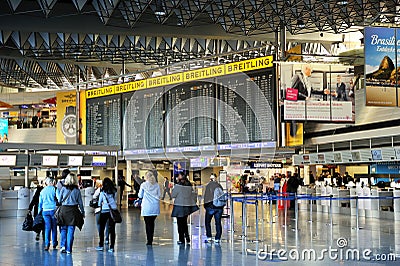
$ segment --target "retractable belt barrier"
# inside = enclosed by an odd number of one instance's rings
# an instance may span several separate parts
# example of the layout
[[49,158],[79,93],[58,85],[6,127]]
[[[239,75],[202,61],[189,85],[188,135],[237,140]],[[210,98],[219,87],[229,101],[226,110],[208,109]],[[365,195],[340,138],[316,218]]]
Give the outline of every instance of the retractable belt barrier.
[[[233,202],[237,202],[242,204],[242,234],[240,235],[243,241],[242,247],[245,254],[248,252],[247,245],[247,205],[255,205],[256,231],[256,239],[252,242],[256,242],[258,250],[259,234],[259,227],[258,225],[259,221],[258,208],[259,202],[263,203],[266,202],[270,204],[270,223],[273,223],[272,210],[272,202],[275,201],[277,206],[279,201],[295,201],[295,231],[298,231],[298,207],[297,200],[305,200],[310,201],[310,218],[309,222],[312,222],[312,201],[342,201],[355,200],[356,214],[356,226],[354,229],[358,230],[362,228],[359,227],[359,200],[365,200],[369,199],[374,200],[393,200],[400,199],[400,196],[361,196],[337,197],[333,195],[315,196],[308,194],[300,194],[285,192],[274,195],[234,194],[229,194],[231,205],[230,224],[231,237],[234,238],[234,226],[235,224]],[[330,204],[329,212],[330,224],[326,224],[333,226],[332,204]],[[286,227],[287,209],[287,204],[284,204],[284,213],[285,217],[283,226]],[[262,220],[264,220],[264,213],[262,210]],[[278,214],[278,209],[276,212],[276,217]]]

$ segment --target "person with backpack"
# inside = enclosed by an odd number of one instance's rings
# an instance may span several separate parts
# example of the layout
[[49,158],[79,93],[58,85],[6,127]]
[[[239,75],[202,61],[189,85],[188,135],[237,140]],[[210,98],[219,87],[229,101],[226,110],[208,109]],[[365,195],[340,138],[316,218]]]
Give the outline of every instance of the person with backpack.
[[221,239],[222,231],[222,225],[221,220],[223,212],[224,207],[227,203],[227,199],[226,195],[223,190],[222,186],[216,181],[216,176],[213,174],[210,175],[210,182],[206,186],[204,194],[204,206],[206,211],[205,216],[205,220],[206,234],[207,238],[204,242],[208,243],[212,242],[211,223],[212,218],[214,217],[216,230],[215,238],[214,243],[219,244]]

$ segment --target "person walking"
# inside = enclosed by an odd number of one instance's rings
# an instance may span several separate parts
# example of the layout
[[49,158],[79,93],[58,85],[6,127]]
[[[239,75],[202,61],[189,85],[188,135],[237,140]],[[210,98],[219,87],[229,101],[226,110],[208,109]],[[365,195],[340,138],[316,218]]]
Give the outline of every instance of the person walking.
[[71,254],[73,245],[75,229],[76,225],[81,231],[84,221],[85,212],[81,195],[81,192],[78,187],[78,180],[75,174],[69,173],[66,177],[64,182],[64,186],[60,189],[58,200],[61,205],[66,207],[61,209],[60,213],[60,217],[58,220],[60,227],[61,252],[64,253]]
[[125,190],[125,186],[129,186],[131,188],[133,187],[125,181],[125,176],[120,175],[118,178],[118,185],[120,188],[120,206],[122,206],[123,200],[123,195]]
[[163,188],[164,192],[163,190],[163,195],[162,200],[166,199],[165,198],[165,195],[168,194],[171,201],[172,199],[170,189],[170,183],[167,177],[164,177],[165,180],[164,181]]
[[55,183],[54,179],[47,177],[45,180],[45,186],[40,193],[39,200],[39,204],[38,208],[39,212],[42,211],[43,219],[44,217],[45,227],[44,226],[45,235],[44,240],[45,246],[44,250],[49,250],[50,244],[50,237],[53,244],[53,250],[57,247],[58,243],[57,238],[57,221],[54,215],[56,208],[57,203]]
[[196,205],[197,195],[193,190],[192,185],[183,172],[178,174],[177,182],[172,191],[172,198],[174,198],[174,204],[172,212],[170,217],[176,217],[179,239],[177,242],[179,245],[186,243],[190,243],[190,239],[188,229],[187,219],[190,214],[198,210],[200,208]]
[[108,252],[114,252],[115,241],[116,237],[115,228],[115,221],[111,218],[110,209],[117,209],[117,204],[115,199],[117,190],[113,182],[110,178],[106,177],[103,181],[103,188],[100,193],[98,205],[101,207],[100,219],[99,246],[95,249],[99,251],[104,251],[104,233],[107,221],[109,225],[110,245]]
[[141,210],[141,216],[143,216],[145,220],[147,241],[146,245],[151,246],[153,241],[155,222],[156,217],[160,214],[160,205],[159,201],[161,193],[160,190],[160,186],[156,183],[156,179],[154,175],[150,170],[145,175],[145,182],[141,184],[138,196],[142,199]]
[[[100,234],[100,222],[101,208],[100,206],[96,206],[98,207],[94,209],[94,212],[98,234]],[[96,189],[92,197],[93,200],[99,201],[100,194],[102,190],[102,185],[101,181],[96,181]],[[108,220],[105,226],[105,244],[108,245],[109,243],[109,227]]]
[[[34,216],[32,217],[36,217],[39,212],[38,210],[39,200],[40,194],[43,188],[44,187],[40,184],[38,184],[35,191],[34,196],[33,196],[28,208],[29,212]],[[36,235],[35,240],[38,241],[40,240],[40,231],[36,233]],[[44,231],[42,231],[42,235],[44,236]],[[32,213],[33,210],[33,215]]]
[[224,206],[215,206],[213,203],[215,191],[217,189],[223,190],[222,186],[216,181],[216,176],[213,174],[211,174],[209,183],[206,185],[204,195],[204,207],[206,211],[205,216],[205,222],[206,234],[207,238],[205,242],[209,244],[212,240],[211,221],[214,216],[216,230],[215,241],[216,244],[220,243],[222,232],[222,225],[221,220],[223,212]]

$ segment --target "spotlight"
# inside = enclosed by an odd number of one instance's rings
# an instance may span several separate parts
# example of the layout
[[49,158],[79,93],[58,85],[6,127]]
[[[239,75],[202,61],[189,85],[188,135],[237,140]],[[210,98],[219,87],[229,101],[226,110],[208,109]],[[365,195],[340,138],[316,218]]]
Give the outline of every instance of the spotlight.
[[156,4],[155,2],[156,8],[154,14],[159,16],[163,16],[167,14],[166,13],[164,9],[162,0],[156,0]]
[[304,28],[305,26],[305,24],[303,20],[299,19],[298,21],[297,19],[297,26],[300,28]]

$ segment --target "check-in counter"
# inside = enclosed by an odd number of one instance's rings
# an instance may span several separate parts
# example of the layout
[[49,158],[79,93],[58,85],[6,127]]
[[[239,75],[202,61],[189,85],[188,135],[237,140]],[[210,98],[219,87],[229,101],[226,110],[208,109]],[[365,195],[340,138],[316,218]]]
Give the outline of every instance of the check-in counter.
[[332,197],[333,189],[332,187],[328,185],[329,186],[323,187],[321,187],[321,196],[325,196],[324,200],[323,198],[322,201],[322,211],[326,213],[330,212],[330,208],[331,200],[329,198],[331,195]]
[[2,202],[0,212],[0,217],[9,217],[16,216],[16,212],[18,208],[18,191],[10,190],[4,190],[1,195],[2,197]]
[[[301,200],[298,200],[299,205],[299,210],[307,210],[308,208],[308,200],[304,199],[299,199]],[[300,195],[300,197],[304,197],[310,194],[306,193],[308,192],[308,187],[304,186],[300,186],[298,189],[298,195]]]
[[[378,205],[380,213],[380,218],[387,219],[393,219],[394,221],[393,204],[393,199],[391,198],[389,199],[379,199],[379,205]],[[378,191],[379,198],[380,197],[393,197],[393,190],[389,190],[391,191]]]

